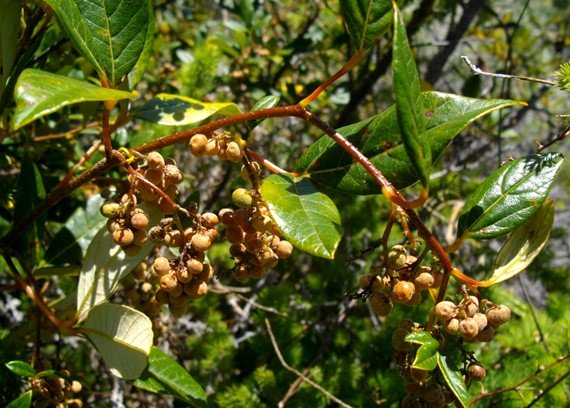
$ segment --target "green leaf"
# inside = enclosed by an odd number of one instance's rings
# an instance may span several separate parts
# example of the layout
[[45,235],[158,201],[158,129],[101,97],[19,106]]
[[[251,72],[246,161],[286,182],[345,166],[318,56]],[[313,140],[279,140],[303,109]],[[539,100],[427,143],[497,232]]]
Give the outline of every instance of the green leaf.
[[469,395],[461,373],[458,368],[447,361],[447,357],[437,352],[437,364],[448,386],[461,404],[462,406],[466,408],[470,406],[469,399]]
[[236,114],[240,112],[239,108],[233,103],[207,103],[183,96],[163,93],[157,95],[143,105],[134,112],[134,116],[141,119],[155,123],[172,126],[176,126],[192,124],[203,120],[215,114],[228,115]]
[[354,43],[358,49],[365,49],[369,48],[376,43],[379,39],[388,29],[392,22],[392,5],[391,0],[340,0],[340,6],[341,12],[346,24],[347,29]]
[[417,332],[412,332],[405,337],[405,340],[416,344],[420,344],[420,346],[416,353],[416,355],[412,367],[428,371],[432,371],[437,365],[437,359],[436,354],[438,354],[439,342],[426,331],[421,331]]
[[296,178],[289,174],[273,174],[265,179],[260,189],[262,197],[268,206],[271,215],[279,230],[287,240],[296,247],[310,254],[329,259],[333,259],[337,247],[342,235],[342,227],[339,213],[333,201],[326,195],[317,191],[307,177]]
[[486,179],[467,200],[459,216],[458,236],[462,239],[468,237],[479,239],[486,239],[506,235],[528,220],[542,205],[548,194],[563,160],[563,156],[557,153],[531,155],[504,164]]
[[[374,117],[339,129],[339,133],[343,135],[366,155],[372,162],[397,188],[402,189],[419,180],[402,145],[395,105]],[[468,98],[457,95],[434,92],[421,93],[425,117],[426,133],[434,161],[440,157],[451,140],[462,130],[473,121],[495,110],[522,103],[509,100],[485,100]],[[377,194],[379,190],[378,185],[360,164],[354,162],[351,156],[326,135],[312,145],[300,159],[296,171],[309,173],[311,180],[333,189],[353,194]]]
[[394,29],[392,70],[394,78],[393,82],[396,104],[397,117],[403,145],[410,162],[422,185],[427,189],[429,185],[429,168],[431,164],[431,147],[425,133],[424,108],[420,94],[420,81],[418,72],[408,40],[402,16],[398,8],[394,6]]
[[142,51],[135,65],[128,75],[128,89],[134,89],[143,77],[147,67],[153,48],[154,41],[156,34],[155,20],[152,1],[148,1],[148,13],[149,23]]
[[32,398],[32,392],[31,390],[24,393],[8,404],[5,408],[27,408],[31,406]]
[[[280,99],[280,97],[275,95],[267,95],[262,98],[255,103],[251,110],[253,111],[258,110],[270,108],[276,106]],[[259,118],[259,120],[255,120],[247,123],[248,128],[250,132],[264,120]]]
[[53,9],[70,38],[82,55],[93,64],[101,77],[106,79],[111,85],[118,85],[135,66],[139,60],[145,46],[148,31],[152,29],[152,11],[151,0],[45,0]]
[[64,226],[54,237],[46,253],[45,258],[47,262],[56,265],[61,265],[67,263],[77,264],[81,263],[83,256],[98,230],[105,226],[107,220],[101,216],[99,209],[105,200],[99,195],[94,195],[87,200],[85,208],[79,207],[66,222]]
[[6,363],[6,367],[15,374],[19,376],[26,377],[33,377],[36,373],[33,367],[28,363],[24,361],[18,360],[14,360]]
[[16,130],[41,117],[59,110],[66,106],[80,102],[114,100],[135,98],[136,93],[114,90],[97,86],[85,81],[81,81],[35,69],[26,69],[21,74],[16,84],[14,95],[16,106],[11,122],[12,129]]
[[495,262],[495,269],[492,276],[489,280],[482,282],[482,286],[490,286],[494,284],[502,282],[515,276],[527,268],[541,251],[548,240],[554,220],[554,206],[552,200],[547,200],[535,213],[529,220],[517,228],[504,244],[497,256]]
[[142,376],[133,383],[137,387],[153,392],[172,395],[194,406],[203,407],[208,406],[206,393],[203,389],[190,375],[187,370],[179,364],[172,358],[156,347],[152,347],[149,358],[149,366]]
[[[31,158],[26,158],[23,162],[17,185],[15,197],[16,198],[14,220],[20,220],[29,215],[45,197],[46,193],[41,174],[38,168],[33,162]],[[45,228],[44,224],[45,216],[41,216],[36,219],[17,240],[16,245],[19,252],[23,255],[34,265],[41,256],[42,248],[40,244],[42,241]]]
[[[80,274],[77,292],[77,315],[79,323],[85,319],[90,309],[106,300],[116,289],[120,281],[138,265],[149,253],[153,247],[153,243],[149,240],[142,246],[136,255],[126,255],[124,250],[114,242],[112,237],[104,226],[97,233],[88,247]],[[149,225],[156,225],[162,216],[157,210],[149,211]]]
[[117,376],[128,380],[138,378],[146,367],[153,340],[152,322],[146,315],[132,308],[122,305],[103,303],[91,309],[83,325],[80,330],[95,346],[112,373]]
[[21,3],[17,0],[0,0],[0,9],[2,12],[0,15],[0,69],[2,72],[2,77],[0,77],[0,94],[1,94],[12,71],[14,64],[18,48],[18,39],[20,34],[21,24],[20,22],[22,7]]

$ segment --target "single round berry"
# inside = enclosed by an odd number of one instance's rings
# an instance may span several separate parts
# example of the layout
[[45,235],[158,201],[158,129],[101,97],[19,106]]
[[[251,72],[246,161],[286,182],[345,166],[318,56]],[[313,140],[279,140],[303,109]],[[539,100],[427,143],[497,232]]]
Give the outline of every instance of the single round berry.
[[415,348],[413,344],[405,340],[405,338],[409,333],[408,331],[402,328],[398,328],[393,334],[391,343],[394,349],[406,352],[411,353]]
[[227,229],[224,236],[226,240],[233,244],[235,244],[243,242],[245,235],[244,231],[239,227],[235,226],[236,227],[231,227]]
[[206,234],[197,233],[192,237],[191,242],[192,246],[198,251],[202,252],[206,251],[211,247],[212,243],[212,242],[209,236],[205,235]]
[[144,229],[148,226],[149,220],[148,216],[143,212],[135,212],[137,213],[133,214],[130,220],[132,226],[136,229],[140,230]]
[[412,367],[410,370],[410,374],[413,379],[418,382],[422,382],[426,380],[429,374],[429,371],[416,368]]
[[79,381],[73,380],[70,386],[70,389],[71,393],[75,394],[80,392],[82,389],[82,385]]
[[445,323],[445,328],[446,332],[452,335],[456,335],[459,331],[459,325],[460,321],[456,318],[451,319]]
[[225,208],[221,210],[220,209],[219,216],[220,218],[222,223],[228,227],[233,226],[237,223],[235,223],[234,214],[234,209]]
[[468,317],[473,317],[479,310],[479,300],[474,296],[470,296],[467,298],[462,300],[459,306],[459,308],[463,310],[463,313]]
[[485,368],[481,365],[477,363],[471,363],[468,367],[468,373],[470,378],[475,381],[481,381],[485,378],[486,374],[486,372]]
[[478,325],[476,321],[472,318],[466,318],[461,320],[459,324],[459,331],[464,339],[470,340],[475,338],[478,333]]
[[182,283],[186,283],[192,280],[193,276],[193,275],[187,268],[183,267],[178,267],[176,270],[176,276],[179,282]]
[[128,228],[123,228],[113,232],[113,239],[115,243],[123,247],[126,247],[132,244],[134,237],[132,230]]
[[202,134],[196,134],[190,139],[189,143],[189,147],[191,154],[197,157],[206,154],[206,147],[208,142],[208,138]]
[[236,163],[241,161],[243,157],[244,153],[243,149],[239,146],[239,144],[233,141],[226,146],[226,150],[227,158],[231,161]]
[[164,238],[164,242],[167,246],[172,247],[179,247],[183,242],[183,234],[178,230],[172,230],[168,232],[167,232]]
[[387,316],[391,311],[393,307],[393,304],[391,300],[385,293],[373,292],[369,299],[371,308],[377,315],[382,316]]
[[100,207],[100,212],[104,217],[109,218],[114,218],[119,216],[122,208],[120,204],[113,202],[109,202],[104,204]]
[[416,287],[416,289],[420,291],[423,290],[431,288],[434,286],[434,278],[432,274],[428,272],[422,272],[414,279],[414,283]]
[[192,274],[198,274],[203,270],[203,266],[202,262],[192,258],[187,261],[186,265],[188,269],[188,271]]
[[149,168],[152,169],[162,170],[163,169],[165,165],[165,161],[163,157],[160,153],[159,153],[155,151],[148,153],[148,154],[146,158],[147,162]]
[[479,332],[480,332],[487,327],[488,323],[488,321],[486,315],[478,312],[474,314],[472,318],[477,322]]
[[175,274],[173,272],[169,272],[161,277],[160,284],[161,289],[165,291],[166,292],[171,292],[176,288],[178,281]]
[[219,220],[217,215],[213,213],[209,212],[202,214],[202,218],[206,227],[212,228],[214,227],[218,224]]
[[426,385],[420,390],[419,395],[421,398],[428,402],[434,402],[445,398],[442,387],[438,383],[433,382]]
[[253,200],[252,196],[246,190],[242,188],[237,188],[232,194],[232,201],[237,207],[242,208],[246,208],[251,207]]
[[292,254],[293,248],[292,244],[289,241],[281,240],[274,250],[275,254],[281,259],[285,259],[289,257]]
[[205,147],[204,152],[205,155],[210,156],[216,155],[219,151],[219,147],[217,141],[214,139],[209,139]]
[[503,305],[499,305],[494,308],[489,309],[486,314],[488,322],[491,326],[495,328],[509,321],[511,316],[510,310],[507,306]]
[[398,281],[394,286],[392,293],[392,299],[397,302],[405,304],[409,302],[413,297],[416,290],[414,284],[410,282],[406,281]]
[[163,241],[165,237],[166,233],[165,229],[158,225],[151,228],[148,233],[148,236],[150,240],[156,243],[159,243]]
[[405,267],[406,265],[407,253],[405,247],[401,245],[396,245],[391,248],[388,254],[387,261],[388,266],[392,269],[397,270]]
[[403,399],[401,405],[402,408],[422,408],[422,404],[418,398],[408,394]]
[[437,304],[435,308],[435,312],[438,317],[443,321],[447,321],[451,319],[456,316],[458,312],[458,308],[453,302],[449,301],[442,301]]
[[178,168],[174,165],[170,164],[166,164],[164,168],[164,182],[167,184],[179,184],[183,181],[183,177],[181,173]]

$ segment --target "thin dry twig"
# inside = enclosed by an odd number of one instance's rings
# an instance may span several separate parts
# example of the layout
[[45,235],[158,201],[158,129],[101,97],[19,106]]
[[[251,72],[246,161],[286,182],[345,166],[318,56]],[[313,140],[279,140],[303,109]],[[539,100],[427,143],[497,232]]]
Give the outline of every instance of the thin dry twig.
[[470,60],[467,56],[462,55],[461,57],[468,66],[472,72],[477,75],[481,75],[499,78],[508,79],[522,80],[527,81],[541,83],[553,86],[557,86],[555,81],[532,77],[495,73],[487,72],[482,70],[475,65]]
[[305,382],[341,406],[347,408],[352,408],[352,406],[347,404],[333,395],[328,391],[316,383],[305,376],[304,374],[292,367],[287,364],[282,355],[273,333],[268,319],[265,319],[266,328],[270,338],[271,342],[279,360],[282,366],[287,370],[298,376],[301,380]]

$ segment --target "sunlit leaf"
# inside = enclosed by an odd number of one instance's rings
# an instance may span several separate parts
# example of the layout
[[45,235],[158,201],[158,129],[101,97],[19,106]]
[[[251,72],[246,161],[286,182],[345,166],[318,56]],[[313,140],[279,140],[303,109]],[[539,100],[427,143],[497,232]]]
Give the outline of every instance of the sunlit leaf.
[[480,286],[490,286],[494,284],[499,283],[511,278],[526,269],[538,255],[548,240],[554,219],[554,206],[552,200],[547,200],[537,212],[526,222],[520,226],[512,233],[499,252],[495,261],[495,269],[492,276],[489,280],[482,282]]
[[335,251],[342,236],[342,227],[339,213],[335,205],[330,198],[323,193],[317,191],[307,177],[296,178],[288,174],[273,174],[265,179],[260,189],[262,197],[268,206],[271,215],[279,230],[288,241],[296,247],[313,255],[330,259],[334,258]]
[[22,377],[33,377],[36,373],[32,366],[28,363],[24,361],[19,360],[15,360],[9,362],[5,364],[7,368],[15,374]]
[[140,107],[134,114],[135,117],[148,121],[165,125],[176,126],[192,124],[203,120],[215,114],[226,115],[236,114],[240,112],[238,106],[233,103],[207,103],[183,96],[163,93],[157,95]]
[[90,83],[35,69],[26,69],[19,77],[15,88],[14,95],[16,106],[11,122],[12,129],[16,130],[46,115],[57,111],[66,106],[82,102],[130,99],[135,97],[136,93],[114,90],[94,85]]
[[458,367],[449,363],[447,357],[437,352],[437,363],[439,368],[446,383],[462,406],[466,408],[470,406],[469,399],[469,394],[461,372]]
[[393,83],[396,102],[397,117],[403,145],[410,162],[422,185],[427,188],[429,184],[429,168],[431,164],[431,147],[425,132],[424,107],[420,95],[420,81],[418,72],[410,46],[407,38],[405,26],[399,9],[394,7],[394,28],[392,69],[394,78]]
[[146,315],[132,308],[122,305],[106,303],[95,306],[90,311],[80,331],[93,343],[113,374],[124,379],[133,379],[138,378],[147,365],[149,354],[152,346],[153,338],[152,323]]
[[128,75],[128,89],[134,89],[141,79],[142,79],[147,67],[153,48],[154,41],[156,36],[156,31],[154,13],[152,1],[148,1],[148,28],[147,30],[144,44],[138,60]]
[[506,235],[528,220],[542,205],[548,194],[563,160],[563,155],[556,153],[530,155],[504,164],[486,179],[467,200],[459,216],[458,237],[463,238],[468,237],[480,239],[486,239]]
[[430,333],[425,331],[421,331],[417,332],[412,332],[405,337],[406,341],[416,344],[420,344],[420,346],[416,353],[416,355],[412,367],[423,370],[432,371],[437,365],[437,351],[439,347],[439,343],[436,339],[432,337]]
[[[374,117],[342,128],[338,131],[345,136],[368,157],[377,168],[399,189],[404,188],[419,180],[402,145],[395,105]],[[434,92],[420,93],[424,109],[426,132],[432,154],[432,160],[438,159],[455,136],[473,121],[495,110],[522,103],[509,100],[487,100],[468,98],[457,95]],[[309,173],[311,180],[331,188],[353,194],[377,194],[379,190],[378,185],[360,164],[354,162],[353,158],[331,139],[326,135],[316,142],[307,150],[298,163],[296,171]]]
[[118,85],[136,65],[145,47],[148,31],[152,29],[152,0],[45,0],[55,12],[59,20],[74,44],[84,57],[93,64],[101,77],[106,78],[111,85]]
[[[113,293],[120,281],[144,259],[152,249],[153,245],[151,241],[146,242],[135,255],[127,255],[123,249],[114,242],[111,235],[104,226],[99,231],[92,240],[87,250],[80,275],[77,292],[77,314],[79,322],[84,319],[91,308],[105,301]],[[157,210],[149,211],[150,225],[154,225],[161,219],[161,215]]]
[[[255,103],[251,110],[258,110],[270,108],[276,106],[280,99],[280,97],[275,95],[267,95],[259,100]],[[263,121],[263,119],[259,119],[254,121],[248,122],[248,129],[251,131]]]
[[392,22],[392,4],[391,0],[340,0],[340,6],[342,15],[345,21],[348,32],[357,48],[362,49],[366,49],[372,46],[388,29]]
[[32,398],[32,392],[31,390],[22,394],[14,400],[9,403],[9,404],[4,407],[6,408],[27,408],[31,406]]
[[156,347],[152,347],[149,358],[149,364],[148,368],[133,384],[138,387],[156,393],[172,395],[194,406],[202,407],[208,406],[206,393],[203,389],[190,375],[187,370],[172,358]]

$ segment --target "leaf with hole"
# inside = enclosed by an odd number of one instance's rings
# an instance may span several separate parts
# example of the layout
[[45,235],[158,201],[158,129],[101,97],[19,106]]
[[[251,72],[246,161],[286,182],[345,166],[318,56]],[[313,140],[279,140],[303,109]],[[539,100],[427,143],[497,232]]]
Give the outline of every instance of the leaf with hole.
[[11,129],[16,130],[46,115],[60,110],[64,107],[69,105],[83,102],[128,99],[134,98],[137,93],[115,90],[101,87],[90,83],[35,69],[26,69],[19,77],[15,87],[14,96],[16,107],[11,120]]
[[133,382],[134,386],[156,393],[172,395],[176,398],[180,399],[194,406],[203,407],[208,406],[206,393],[203,389],[190,375],[187,370],[183,367],[175,360],[156,347],[152,347],[149,357],[149,363],[148,367],[138,379]]
[[412,364],[412,367],[423,370],[432,371],[437,365],[437,358],[436,354],[438,354],[439,342],[431,336],[431,334],[425,331],[420,331],[416,332],[412,332],[405,337],[405,340],[412,343],[421,345],[417,351],[415,358]]
[[546,154],[536,154],[514,160],[504,164],[486,179],[473,193],[468,199],[459,215],[458,235],[460,240],[465,238],[488,239],[508,234],[525,222],[542,206],[548,195],[563,160],[563,156],[557,152]]
[[392,4],[391,0],[340,0],[340,9],[349,33],[353,42],[358,49],[367,49],[374,45],[388,29],[392,22]]
[[304,177],[298,178],[286,173],[274,174],[266,178],[260,188],[260,192],[270,211],[271,216],[282,235],[296,247],[310,254],[329,259],[333,259],[337,247],[342,235],[342,229],[340,215],[333,201],[323,193],[317,191],[308,178]]
[[552,200],[547,200],[535,214],[526,222],[518,227],[509,237],[498,253],[495,262],[494,272],[490,279],[480,283],[480,287],[485,287],[502,282],[515,276],[527,268],[538,255],[548,240],[554,221],[554,206]]
[[173,126],[189,125],[206,119],[215,114],[225,115],[225,116],[239,113],[240,111],[237,105],[229,102],[217,103],[207,103],[183,96],[163,93],[155,96],[135,111],[133,116],[147,121],[164,125]]
[[[154,244],[149,240],[140,248],[139,252],[133,255],[127,255],[123,249],[113,241],[111,234],[107,230],[104,225],[95,236],[88,247],[80,274],[77,292],[77,315],[79,323],[85,319],[90,309],[106,300],[116,289],[120,281],[138,265],[150,252]],[[147,211],[149,215],[149,225],[156,225],[161,218],[161,214],[157,210]]]
[[[366,155],[377,168],[399,189],[405,188],[416,182],[418,178],[402,145],[395,105],[374,117],[337,130]],[[455,136],[473,121],[498,109],[522,103],[509,100],[487,100],[468,98],[457,95],[434,92],[420,93],[424,109],[426,136],[429,142],[433,161],[438,159]],[[305,152],[298,163],[296,171],[301,173],[306,172],[312,181],[337,190],[352,194],[378,194],[380,188],[360,164],[354,162],[353,158],[331,139],[324,135]]]
[[397,118],[404,149],[413,168],[423,187],[427,189],[429,185],[429,168],[431,164],[431,149],[429,141],[426,135],[423,104],[420,95],[420,81],[418,72],[408,40],[402,16],[399,8],[394,6],[394,30],[392,67],[393,75],[393,85],[395,94]]
[[146,315],[136,310],[126,306],[107,303],[103,303],[91,309],[80,330],[94,345],[113,374],[124,379],[134,379],[139,377],[147,365],[149,355],[151,350],[153,339],[152,323]]
[[148,31],[152,29],[153,10],[151,0],[119,0],[115,1],[101,0],[45,0],[54,11],[62,25],[76,47],[85,58],[94,65],[101,78],[105,78],[111,85],[117,85],[123,81],[139,61],[147,40]]

